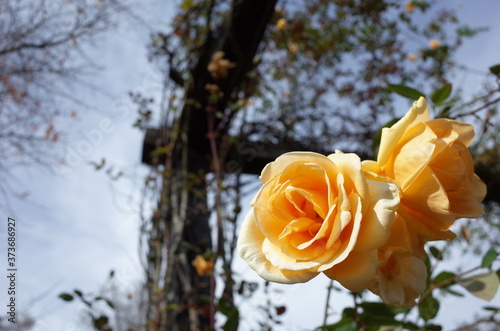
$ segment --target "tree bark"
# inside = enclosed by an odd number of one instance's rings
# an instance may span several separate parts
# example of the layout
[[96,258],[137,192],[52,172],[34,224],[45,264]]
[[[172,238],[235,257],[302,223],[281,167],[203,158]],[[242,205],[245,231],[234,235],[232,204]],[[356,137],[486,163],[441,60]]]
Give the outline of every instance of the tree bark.
[[[214,282],[208,276],[199,276],[192,264],[196,255],[213,249],[206,193],[205,174],[209,172],[213,163],[214,144],[218,148],[222,137],[227,130],[228,123],[221,123],[214,115],[214,110],[224,111],[247,79],[247,74],[254,66],[253,60],[273,14],[276,0],[244,0],[235,3],[216,36],[214,33],[208,36],[201,55],[191,72],[191,81],[186,92],[186,99],[196,102],[186,102],[182,111],[178,125],[179,130],[171,145],[173,149],[166,162],[166,168],[161,197],[157,207],[161,215],[153,219],[159,230],[154,231],[155,237],[153,242],[162,247],[150,246],[148,257],[148,280],[154,283],[148,286],[150,304],[148,311],[148,330],[196,331],[213,329],[214,312],[213,291]],[[226,59],[237,64],[224,79],[214,79],[207,69],[214,53],[219,50],[224,51]],[[210,103],[206,84],[217,84],[224,95],[215,105]],[[216,127],[218,136],[214,136]],[[209,120],[213,121],[209,128]],[[211,134],[212,142],[208,139]],[[160,269],[165,268],[164,274]]]

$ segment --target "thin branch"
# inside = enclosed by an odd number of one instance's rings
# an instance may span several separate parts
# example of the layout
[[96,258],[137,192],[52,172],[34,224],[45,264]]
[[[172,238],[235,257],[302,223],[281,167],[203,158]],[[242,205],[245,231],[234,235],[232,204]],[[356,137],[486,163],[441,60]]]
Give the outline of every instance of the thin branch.
[[334,281],[335,280],[331,279],[328,287],[327,288],[327,294],[325,308],[323,321],[323,325],[326,325],[329,314],[329,310],[330,306],[329,305],[331,293],[333,286]]
[[454,283],[460,278],[464,276],[481,268],[482,267],[478,266],[467,271],[461,273],[442,282],[438,284],[434,284],[426,291],[421,295],[418,301],[417,305],[420,305],[432,292],[435,289],[443,287],[450,285]]

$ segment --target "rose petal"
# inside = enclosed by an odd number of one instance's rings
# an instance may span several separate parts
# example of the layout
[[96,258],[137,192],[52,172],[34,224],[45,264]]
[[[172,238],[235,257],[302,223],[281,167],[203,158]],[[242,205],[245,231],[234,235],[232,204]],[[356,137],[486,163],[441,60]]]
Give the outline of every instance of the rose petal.
[[[277,268],[284,270],[289,270],[298,271],[310,269],[316,271],[321,264],[322,260],[322,256],[330,254],[326,252],[323,245],[318,245],[310,246],[306,252],[301,252],[296,250],[292,253],[291,245],[285,248],[286,251],[282,250],[283,245],[277,246],[270,242],[269,240],[265,239],[262,245],[262,251],[268,261]],[[295,258],[291,256],[297,255],[304,259]],[[299,254],[302,253],[302,256]]]
[[399,205],[400,199],[399,195],[400,193],[399,189],[395,184],[391,184],[368,179],[367,182],[369,190],[369,199],[365,202],[367,206],[366,212],[363,218],[355,249],[357,251],[367,251],[379,248],[388,240],[391,234],[389,230],[393,224],[395,217],[395,213]]
[[377,161],[382,168],[384,168],[391,155],[393,155],[396,145],[405,132],[417,124],[429,120],[429,113],[426,99],[422,97],[419,100],[414,102],[412,107],[405,116],[390,128],[385,128],[382,130],[382,134]]
[[362,161],[362,170],[366,173],[370,173],[371,176],[381,176],[378,174],[382,173],[382,171],[379,165],[376,161],[370,160],[364,160],[366,161]]
[[385,251],[389,251],[403,253],[409,253],[415,256],[420,258],[424,258],[427,254],[424,249],[424,245],[425,243],[423,239],[415,230],[401,215],[397,214],[393,225],[390,230],[391,231],[391,235],[389,239],[379,250]]
[[406,206],[403,199],[400,204],[398,211],[398,214],[420,235],[427,241],[442,240],[453,240],[456,236],[452,231],[448,230],[454,222],[455,218],[453,214],[442,214],[410,208]]
[[361,291],[374,285],[376,273],[378,269],[378,257],[377,250],[373,250],[366,252],[351,252],[345,260],[329,269],[324,271],[325,275],[332,279],[336,280],[346,288],[355,292]]
[[347,187],[356,189],[356,191],[361,197],[365,197],[368,193],[368,189],[364,175],[361,169],[361,161],[359,157],[355,154],[351,153],[345,154],[337,150],[335,154],[331,154],[327,157],[334,162],[337,167],[339,172],[343,174],[344,182],[344,186]]
[[415,306],[415,299],[426,289],[427,270],[422,260],[409,254],[386,252],[390,256],[387,260],[387,264],[380,268],[378,283],[371,289],[374,293],[379,294],[385,303],[397,306]]
[[394,182],[398,184],[403,191],[415,181],[425,167],[427,167],[433,156],[436,146],[434,143],[436,137],[433,131],[429,128],[422,124],[423,125],[417,125],[410,130],[406,138],[411,140],[406,142],[403,140],[395,151],[395,156],[391,156],[391,166],[386,166],[386,172],[389,177],[393,178]]
[[[357,194],[351,193],[346,200],[349,200],[349,213],[344,209],[345,215],[349,215],[349,221],[342,224],[341,217],[334,222],[341,223],[342,228],[340,234],[333,244],[333,248],[340,243],[341,245],[338,250],[338,254],[334,255],[330,260],[324,261],[317,271],[324,271],[345,260],[352,251],[356,244],[363,216],[362,213],[362,206],[361,199]],[[331,249],[327,243],[327,252]]]
[[450,206],[447,194],[436,175],[428,168],[424,168],[412,185],[403,190],[403,195],[402,204],[404,204],[408,207],[425,214],[431,212],[446,215],[451,215]]
[[318,153],[308,152],[291,152],[282,155],[272,162],[266,165],[261,174],[260,179],[263,183],[268,182],[272,178],[276,176],[281,174],[284,170],[292,164],[297,162],[302,164],[305,163],[313,163],[325,169],[336,169],[336,167],[327,157],[323,155]]
[[457,141],[468,147],[475,137],[474,128],[473,126],[467,123],[460,122],[453,120],[439,118],[441,119],[436,119],[426,122],[426,125],[432,129],[436,133],[438,137],[450,143]]
[[288,284],[305,282],[317,276],[318,272],[313,272],[309,270],[294,271],[290,270],[281,270],[272,265],[266,258],[262,250],[265,239],[256,224],[253,211],[250,211],[246,216],[241,226],[240,235],[237,244],[237,250],[242,259],[246,261],[259,275],[261,277],[269,281]]

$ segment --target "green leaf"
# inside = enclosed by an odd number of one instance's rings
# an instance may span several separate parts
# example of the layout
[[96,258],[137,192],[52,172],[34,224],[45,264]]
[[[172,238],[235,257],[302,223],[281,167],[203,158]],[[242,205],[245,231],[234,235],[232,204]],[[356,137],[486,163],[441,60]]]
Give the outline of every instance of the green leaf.
[[115,308],[113,303],[111,303],[113,302],[107,299],[104,299],[108,306],[113,309]]
[[192,0],[185,0],[181,3],[180,7],[182,10],[187,11],[193,7],[194,5],[194,1]]
[[[395,307],[390,306],[384,303],[378,302],[364,302],[360,303],[360,307],[362,307],[363,311],[360,316],[362,323],[371,327],[378,327],[375,329],[380,331],[382,327],[386,328],[390,326],[393,330],[398,329],[394,326],[401,326],[403,322],[399,321],[395,319],[396,314],[403,312],[407,312],[409,308],[398,309],[394,309]],[[367,330],[371,330],[369,327]]]
[[343,318],[350,318],[354,320],[355,316],[356,318],[356,313],[354,309],[355,308],[348,307],[343,310],[342,315]]
[[403,322],[403,325],[404,329],[409,330],[415,331],[420,330],[422,329],[419,326],[412,322]]
[[442,327],[438,325],[434,324],[426,324],[425,329],[427,331],[441,331],[442,329]]
[[[443,271],[434,278],[434,284],[438,285],[456,276],[457,275],[451,272]],[[454,283],[454,282],[450,284],[449,285],[455,284]]]
[[108,306],[113,309],[115,308],[113,302],[108,299],[105,298],[101,296],[99,296],[94,298],[94,301],[101,301],[101,300],[105,301]]
[[357,325],[352,319],[348,317],[344,317],[338,322],[333,324],[320,326],[315,330],[326,330],[345,331],[357,331],[358,329]]
[[452,89],[452,84],[448,83],[446,84],[445,84],[440,88],[434,91],[431,97],[432,102],[437,104],[443,101],[447,98],[448,98],[451,93]]
[[395,326],[391,325],[392,326],[387,325],[385,326],[383,326],[379,327],[377,331],[402,331],[404,330],[403,325],[399,325]]
[[83,293],[79,290],[75,289],[74,292],[77,296],[82,297],[83,297]]
[[371,313],[380,316],[387,316],[394,317],[395,315],[392,310],[391,310],[387,304],[380,302],[363,302],[359,305],[363,308],[363,312],[366,312]]
[[439,249],[438,249],[434,246],[430,246],[429,248],[431,255],[437,259],[438,260],[442,260],[443,258],[441,253]]
[[106,325],[107,324],[109,320],[107,316],[103,315],[102,314],[99,318],[95,318],[93,319],[93,323],[96,329],[99,330],[103,330]]
[[388,307],[392,312],[394,315],[401,314],[407,314],[411,309],[412,308],[406,307],[402,307],[392,306],[388,305]]
[[388,84],[388,87],[394,92],[404,97],[414,100],[418,100],[421,96],[425,97],[425,94],[413,88],[408,87],[408,86],[397,84]]
[[476,275],[471,277],[459,279],[458,283],[462,286],[469,292],[473,295],[484,300],[489,301],[493,299],[498,289],[500,281],[497,273],[493,271],[489,271],[489,272],[481,274]]
[[495,312],[500,310],[500,307],[499,307],[486,306],[482,308],[485,310],[490,311],[495,311]]
[[239,326],[239,312],[237,308],[233,308],[233,310],[227,315],[227,319],[223,327],[223,331],[237,331]]
[[490,268],[496,259],[498,255],[498,253],[493,249],[489,249],[486,254],[484,256],[481,265],[482,268]]
[[73,300],[74,298],[71,294],[63,293],[58,296],[58,297],[65,301],[69,301],[68,302]]
[[238,329],[239,323],[239,310],[232,304],[224,298],[221,298],[218,303],[218,309],[222,314],[226,316],[226,321],[223,327],[223,331],[235,331]]
[[499,64],[489,67],[490,72],[497,76],[500,75],[500,64]]
[[439,301],[435,299],[432,295],[433,294],[429,294],[419,305],[418,308],[420,316],[426,321],[427,321],[434,318],[437,314],[439,310]]
[[464,294],[461,293],[450,289],[451,288],[446,288],[446,293],[448,293],[455,296],[460,297],[464,297]]

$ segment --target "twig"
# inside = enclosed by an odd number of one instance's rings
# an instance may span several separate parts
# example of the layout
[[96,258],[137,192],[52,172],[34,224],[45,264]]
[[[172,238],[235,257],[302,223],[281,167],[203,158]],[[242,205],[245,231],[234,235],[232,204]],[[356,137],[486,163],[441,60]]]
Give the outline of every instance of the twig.
[[434,289],[446,286],[451,284],[456,281],[460,278],[467,274],[477,270],[481,268],[480,266],[474,268],[454,276],[438,284],[435,284],[431,286],[428,290],[421,295],[417,304],[418,305],[422,303],[425,298],[431,294]]
[[323,325],[326,325],[328,316],[330,298],[332,289],[333,289],[333,284],[334,280],[332,279],[331,278],[329,286],[327,288],[327,294],[325,308],[324,316],[323,321]]
[[[220,213],[220,162],[216,142],[216,134],[214,131],[215,113],[215,109],[210,106],[207,107],[208,117],[208,134],[213,162],[215,181],[216,185],[215,200],[215,207],[217,223],[216,253],[216,257],[223,254],[222,235],[222,221]],[[215,277],[213,272],[210,278],[210,328],[214,330],[215,324]]]

